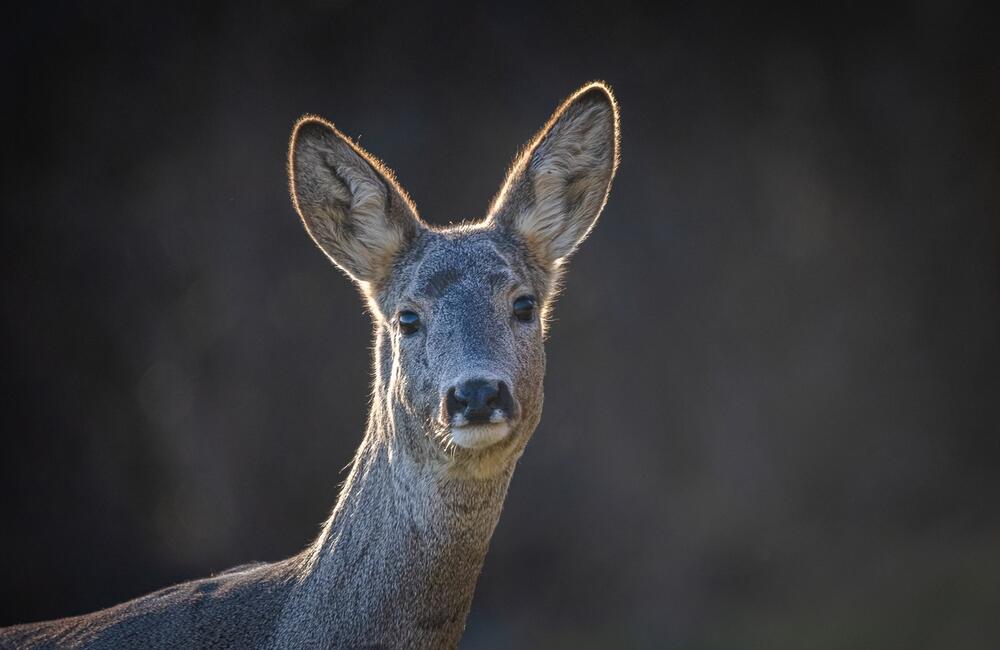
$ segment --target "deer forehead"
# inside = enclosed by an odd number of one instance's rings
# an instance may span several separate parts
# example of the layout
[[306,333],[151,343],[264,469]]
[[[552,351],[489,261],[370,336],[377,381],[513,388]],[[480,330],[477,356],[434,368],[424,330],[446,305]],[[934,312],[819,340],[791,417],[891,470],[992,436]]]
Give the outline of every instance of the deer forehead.
[[505,297],[507,292],[520,288],[531,290],[531,279],[516,244],[493,232],[473,232],[464,233],[432,232],[425,234],[424,239],[398,267],[388,292],[390,301],[396,303],[411,301],[425,306],[444,305],[455,301],[482,300]]

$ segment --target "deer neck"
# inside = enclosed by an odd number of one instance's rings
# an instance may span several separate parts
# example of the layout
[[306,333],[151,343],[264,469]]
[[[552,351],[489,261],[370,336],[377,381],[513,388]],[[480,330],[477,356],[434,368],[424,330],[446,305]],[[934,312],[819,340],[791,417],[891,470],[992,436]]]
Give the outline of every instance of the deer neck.
[[[380,371],[376,376],[375,397],[367,431],[333,512],[316,541],[302,555],[296,584],[285,607],[276,638],[280,646],[354,647],[383,644],[387,647],[456,647],[464,627],[476,584],[500,512],[514,465],[486,478],[455,476],[430,454],[420,452],[429,437],[422,423],[393,401]],[[377,360],[385,346],[376,344]]]

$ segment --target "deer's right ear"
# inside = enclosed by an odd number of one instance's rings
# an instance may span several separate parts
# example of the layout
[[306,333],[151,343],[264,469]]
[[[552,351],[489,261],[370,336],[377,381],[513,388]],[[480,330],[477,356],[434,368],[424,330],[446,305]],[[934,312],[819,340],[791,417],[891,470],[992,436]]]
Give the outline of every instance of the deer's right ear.
[[332,261],[366,289],[378,290],[390,273],[393,262],[419,232],[421,224],[411,201],[394,180],[392,172],[325,120],[311,115],[300,119],[294,127],[289,150],[289,174],[292,199],[308,233]]

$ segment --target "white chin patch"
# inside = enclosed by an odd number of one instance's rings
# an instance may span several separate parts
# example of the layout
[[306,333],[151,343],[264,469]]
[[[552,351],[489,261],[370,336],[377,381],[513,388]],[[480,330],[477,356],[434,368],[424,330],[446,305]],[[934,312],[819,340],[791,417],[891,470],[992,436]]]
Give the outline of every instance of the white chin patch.
[[507,422],[481,424],[458,426],[451,426],[451,440],[459,447],[470,449],[482,449],[497,443],[506,437],[510,432],[510,426]]

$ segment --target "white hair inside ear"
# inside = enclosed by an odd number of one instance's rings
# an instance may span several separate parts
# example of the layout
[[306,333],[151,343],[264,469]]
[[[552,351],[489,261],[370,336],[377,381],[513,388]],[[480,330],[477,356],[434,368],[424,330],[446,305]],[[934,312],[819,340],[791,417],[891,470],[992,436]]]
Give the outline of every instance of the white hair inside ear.
[[563,103],[515,162],[504,186],[493,207],[491,218],[501,226],[509,228],[529,246],[539,262],[550,267],[573,252],[594,226],[605,204],[619,159],[619,132],[617,104],[609,89],[600,82],[583,87]]
[[325,120],[307,115],[296,124],[290,145],[289,166],[293,202],[310,236],[329,258],[362,286],[376,286],[386,278],[396,257],[422,226],[412,202],[397,184],[391,171]]

